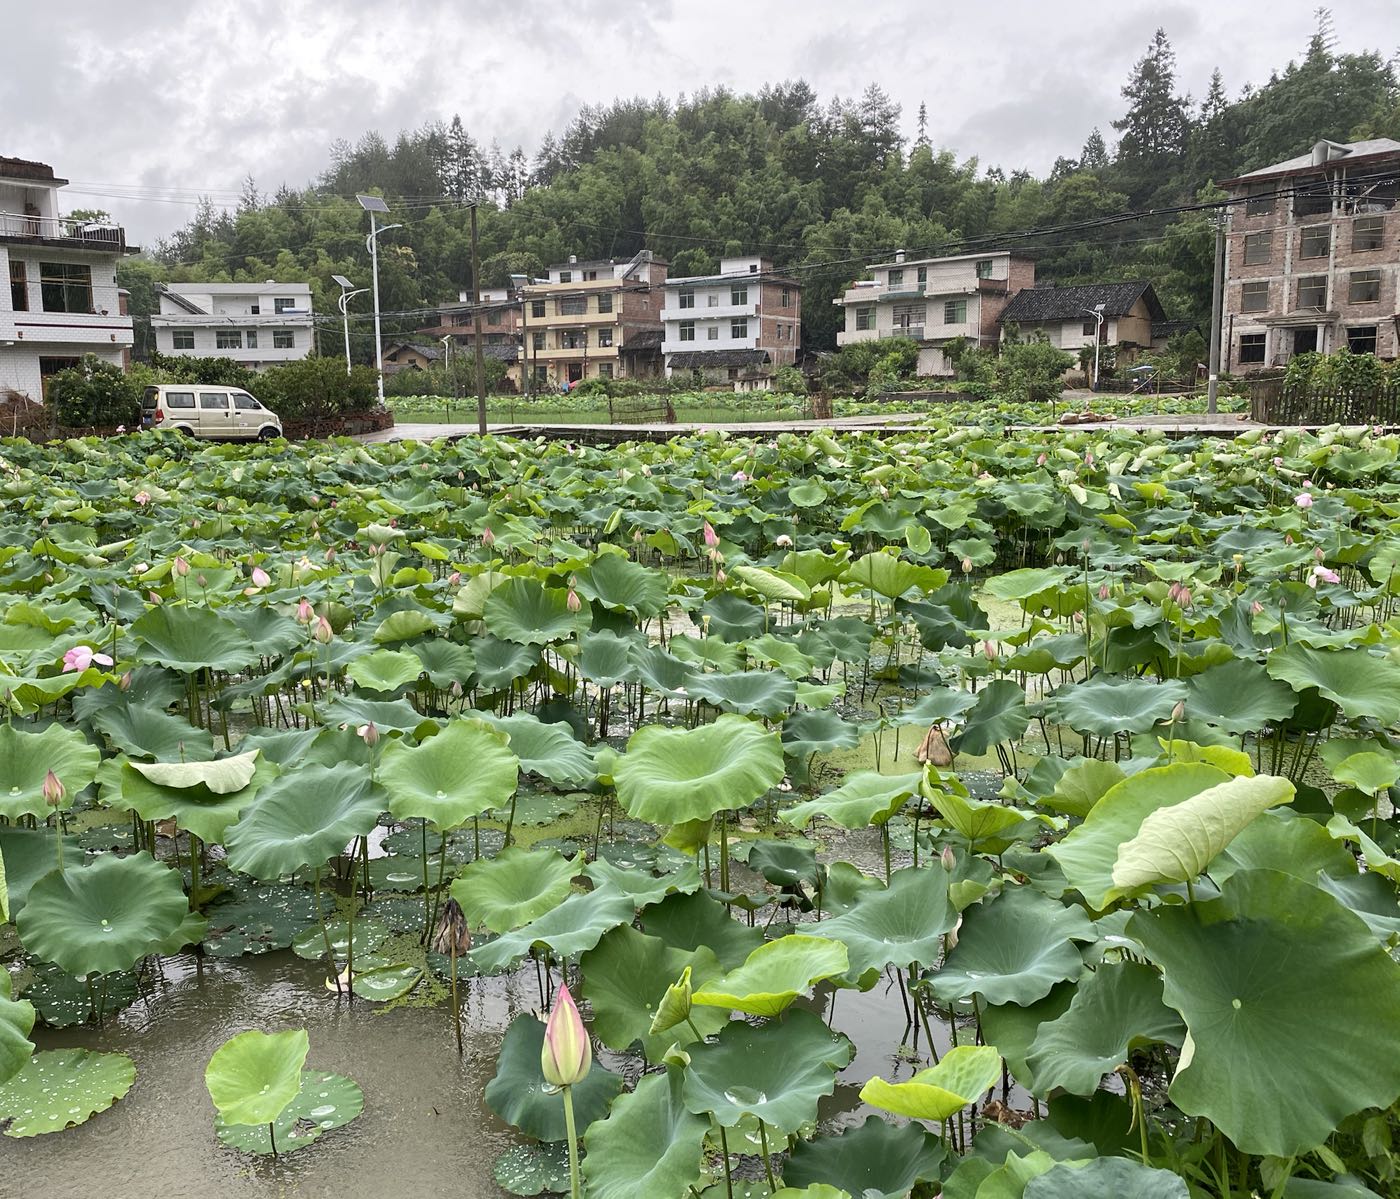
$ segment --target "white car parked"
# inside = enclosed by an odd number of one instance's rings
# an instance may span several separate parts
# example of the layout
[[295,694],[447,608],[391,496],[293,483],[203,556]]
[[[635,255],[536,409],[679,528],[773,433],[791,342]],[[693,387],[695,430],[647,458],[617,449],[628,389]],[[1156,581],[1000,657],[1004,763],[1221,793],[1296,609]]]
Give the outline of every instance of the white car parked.
[[216,439],[270,440],[283,434],[280,418],[249,393],[236,388],[190,384],[164,384],[145,388],[141,418],[144,428],[177,432],[198,438]]

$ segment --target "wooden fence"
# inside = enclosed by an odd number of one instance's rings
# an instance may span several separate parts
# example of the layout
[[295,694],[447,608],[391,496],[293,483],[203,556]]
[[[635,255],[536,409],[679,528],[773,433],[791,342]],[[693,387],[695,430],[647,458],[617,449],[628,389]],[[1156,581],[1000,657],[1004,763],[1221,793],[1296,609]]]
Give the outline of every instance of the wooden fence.
[[1393,426],[1400,425],[1400,383],[1348,388],[1320,388],[1308,386],[1287,386],[1282,376],[1249,381],[1251,420],[1261,423],[1275,425],[1367,424]]

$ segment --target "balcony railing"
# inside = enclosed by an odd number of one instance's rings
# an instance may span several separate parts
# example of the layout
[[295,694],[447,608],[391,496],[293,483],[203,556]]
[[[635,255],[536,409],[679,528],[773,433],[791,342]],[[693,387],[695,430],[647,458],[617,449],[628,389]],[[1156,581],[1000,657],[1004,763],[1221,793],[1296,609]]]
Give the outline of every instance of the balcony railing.
[[61,217],[46,217],[37,215],[0,212],[0,237],[25,238],[50,241],[64,241],[96,246],[101,248],[119,250],[125,246],[124,231],[120,226]]

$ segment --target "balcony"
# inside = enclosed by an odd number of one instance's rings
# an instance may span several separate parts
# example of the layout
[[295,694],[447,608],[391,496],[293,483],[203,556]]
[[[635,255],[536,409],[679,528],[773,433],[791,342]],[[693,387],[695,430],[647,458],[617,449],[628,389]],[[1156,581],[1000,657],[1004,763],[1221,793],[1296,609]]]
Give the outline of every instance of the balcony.
[[36,215],[0,212],[0,239],[62,243],[75,248],[88,248],[120,253],[126,249],[123,229],[118,226],[84,221],[63,217],[47,217]]
[[667,306],[662,309],[660,317],[663,323],[683,321],[694,321],[698,324],[710,320],[752,317],[758,315],[758,303],[756,298],[742,305],[727,304],[686,308]]

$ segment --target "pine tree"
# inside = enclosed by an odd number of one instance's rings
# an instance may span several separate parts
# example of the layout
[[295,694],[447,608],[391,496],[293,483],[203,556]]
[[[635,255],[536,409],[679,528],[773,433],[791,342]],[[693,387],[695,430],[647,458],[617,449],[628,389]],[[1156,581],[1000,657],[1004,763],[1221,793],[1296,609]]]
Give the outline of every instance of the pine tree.
[[1221,71],[1217,67],[1212,74],[1209,88],[1190,131],[1190,175],[1200,181],[1221,179],[1235,174],[1233,138],[1229,134],[1229,102],[1225,92]]
[[1189,124],[1187,99],[1175,93],[1175,55],[1164,30],[1158,27],[1146,54],[1136,64],[1121,94],[1130,103],[1127,113],[1112,126],[1121,133],[1117,154],[1117,166],[1123,171],[1131,199],[1136,203],[1155,191],[1175,165],[1174,161],[1185,149]]
[[475,142],[466,131],[459,115],[454,114],[446,134],[445,171],[441,186],[447,196],[460,202],[466,202],[477,198],[480,188],[480,153]]
[[1099,171],[1108,167],[1110,160],[1102,134],[1096,126],[1091,131],[1082,148],[1080,158],[1080,169],[1088,171]]
[[930,144],[927,132],[927,111],[926,102],[920,101],[917,118],[917,135],[914,145],[918,147],[928,148]]

